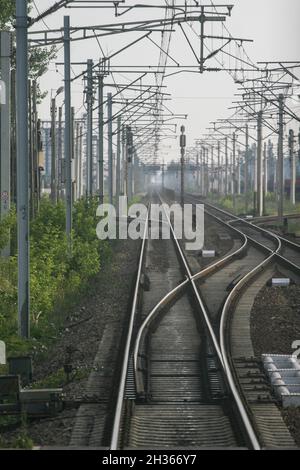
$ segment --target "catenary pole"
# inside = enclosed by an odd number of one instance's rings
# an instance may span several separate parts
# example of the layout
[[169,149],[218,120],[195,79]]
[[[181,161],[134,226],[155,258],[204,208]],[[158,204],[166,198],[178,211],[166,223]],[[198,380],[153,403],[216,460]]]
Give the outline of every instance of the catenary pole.
[[184,172],[185,168],[185,154],[186,142],[185,127],[181,126],[180,144],[181,154],[181,204],[182,208],[184,207],[184,203],[185,181],[185,176]]
[[289,140],[290,160],[291,178],[290,187],[290,200],[291,204],[295,205],[296,203],[296,170],[295,149],[295,140],[294,131],[291,129],[289,132]]
[[283,225],[284,203],[284,157],[283,152],[284,118],[284,95],[280,93],[279,98],[279,129],[278,152],[278,209],[278,213],[279,223]]
[[87,197],[91,197],[93,193],[93,60],[89,59],[87,62],[87,154],[86,179]]
[[62,107],[59,107],[58,120],[58,143],[57,147],[58,159],[58,172],[57,170],[58,178],[57,184],[58,188],[58,197],[62,199]]
[[262,111],[259,111],[257,121],[257,174],[256,172],[257,180],[257,206],[256,213],[260,218],[263,214],[263,169],[262,146],[262,119],[263,115]]
[[72,198],[72,151],[71,136],[72,136],[71,127],[71,76],[70,72],[71,68],[70,45],[70,17],[65,15],[64,20],[64,78],[65,86],[64,84],[65,98],[65,146],[64,150],[65,160],[65,174],[66,186],[65,190],[66,196],[66,230],[69,246],[71,249],[72,223],[72,207],[73,203]]
[[108,182],[109,198],[109,202],[112,206],[113,202],[113,140],[112,142],[113,137],[112,124],[112,94],[108,92],[107,98],[108,120],[108,175]]
[[244,184],[245,204],[245,208],[246,212],[248,211],[248,207],[249,203],[248,199],[249,185],[249,129],[248,125],[245,126],[246,136],[246,140],[245,157],[245,161],[244,166],[245,164],[244,175]]
[[[120,193],[121,187],[120,189],[121,171],[121,132],[119,131],[117,135],[117,152],[116,173],[116,203],[117,215],[119,212],[119,203]],[[119,115],[117,122],[117,129],[120,130],[121,128],[121,118]]]
[[[5,31],[0,33],[1,35],[1,78],[5,85],[4,103],[0,104],[1,109],[0,113],[1,117],[0,125],[1,129],[0,142],[1,167],[0,171],[1,183],[1,220],[7,216],[10,210],[11,198],[11,130],[11,51],[11,33]],[[10,247],[9,245],[2,250],[1,255],[7,258],[10,254]]]
[[57,200],[57,187],[56,166],[56,149],[57,151],[56,144],[56,100],[54,97],[51,101],[51,200],[53,204],[56,204]]
[[99,200],[100,204],[103,204],[104,198],[104,147],[103,143],[104,135],[103,127],[104,119],[103,98],[104,100],[103,91],[103,76],[99,74],[98,83],[98,141],[98,155],[99,177],[99,184],[98,182],[99,190]]
[[227,197],[228,193],[228,139],[226,136],[225,141],[225,194]]
[[29,268],[29,163],[28,140],[28,31],[27,0],[17,0],[16,5],[16,82],[17,118],[17,207],[18,229],[18,317],[19,333],[22,338],[30,338],[30,291]]

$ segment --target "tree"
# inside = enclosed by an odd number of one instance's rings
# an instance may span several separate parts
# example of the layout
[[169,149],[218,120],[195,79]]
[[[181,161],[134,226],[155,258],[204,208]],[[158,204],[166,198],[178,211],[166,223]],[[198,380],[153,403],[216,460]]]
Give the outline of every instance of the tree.
[[6,29],[11,29],[12,27],[12,23],[14,18],[15,12],[15,0],[0,0],[0,28],[1,30]]
[[[41,76],[47,72],[50,61],[56,57],[56,49],[54,45],[53,47],[49,48],[33,48],[29,49],[29,78],[33,80],[38,80]],[[0,0],[0,30],[14,30],[15,12],[15,0]],[[48,92],[42,93],[38,85],[38,101],[41,101],[47,94]],[[29,16],[32,9],[32,0],[28,0],[28,14]],[[14,56],[12,62],[14,67],[15,58]],[[15,47],[14,50],[15,53]]]

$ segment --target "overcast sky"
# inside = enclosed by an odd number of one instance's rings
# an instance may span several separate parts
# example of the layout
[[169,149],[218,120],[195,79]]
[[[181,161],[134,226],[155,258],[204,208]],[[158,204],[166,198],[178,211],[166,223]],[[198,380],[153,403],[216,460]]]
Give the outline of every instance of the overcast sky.
[[[300,0],[235,0],[231,2],[234,6],[231,17],[225,23],[233,37],[254,39],[254,43],[245,44],[245,48],[252,61],[277,60],[300,60],[300,30],[299,26],[300,10]],[[188,145],[193,145],[193,141],[201,135],[209,125],[210,121],[231,116],[232,112],[228,110],[238,86],[227,72],[208,72],[204,74],[179,74],[165,79],[165,83],[168,87],[166,91],[172,95],[172,100],[166,104],[173,112],[187,114],[189,119],[185,122],[188,141]],[[135,13],[129,13],[115,20],[112,10],[70,9],[60,11],[48,17],[45,21],[38,24],[38,29],[59,28],[63,25],[63,14],[71,14],[71,25],[97,25],[106,23],[139,20],[146,18],[163,18],[162,10],[152,11],[140,10]],[[112,65],[154,65],[158,63],[159,51],[147,38],[112,61]],[[47,89],[50,93],[39,108],[41,119],[49,119],[51,89],[57,90],[62,84],[62,67],[51,63],[49,72],[41,79],[42,88]],[[195,59],[179,27],[176,26],[177,33],[172,33],[170,55],[181,64],[196,65]],[[85,61],[90,58],[97,62],[101,56],[98,41],[92,40],[72,43],[72,61]],[[141,35],[128,33],[111,37],[101,38],[101,45],[105,54],[117,50]],[[79,81],[73,85],[72,98],[79,118],[83,110],[83,83]],[[177,158],[178,154],[177,148],[178,144],[171,140],[165,140],[165,159]],[[187,24],[186,31],[196,51],[200,50],[199,40]],[[207,34],[218,35],[223,32],[227,37],[227,32],[220,27],[207,23]],[[42,11],[54,4],[54,0],[35,0],[36,6]],[[234,55],[239,54],[242,59],[248,60],[244,54],[235,44],[225,50]],[[233,58],[229,63],[228,58],[220,54],[217,58],[228,66],[235,67],[236,62]],[[117,81],[126,83],[136,75],[114,75]],[[220,42],[213,42],[209,38],[206,45],[210,49],[220,47]],[[139,3],[165,4],[164,0],[146,0]],[[154,33],[151,37],[159,44],[161,39],[160,33]],[[83,67],[73,66],[74,73],[82,71]],[[57,62],[63,59],[62,51],[59,51]],[[199,25],[193,24],[194,31],[199,33]],[[153,82],[150,76],[145,79],[144,83]],[[209,64],[214,67],[218,65],[213,59]],[[62,103],[63,95],[57,99]],[[221,0],[217,4],[227,4]],[[176,0],[177,5],[184,1]],[[36,16],[35,9],[32,16]],[[172,65],[170,59],[167,64]]]

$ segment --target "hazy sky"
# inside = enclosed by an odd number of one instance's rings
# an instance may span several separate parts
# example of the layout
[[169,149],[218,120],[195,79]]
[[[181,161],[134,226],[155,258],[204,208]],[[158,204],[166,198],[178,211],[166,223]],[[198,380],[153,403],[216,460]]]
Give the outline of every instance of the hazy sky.
[[[237,37],[253,39],[254,43],[244,45],[252,61],[275,60],[300,60],[300,30],[299,26],[300,10],[300,0],[235,0],[231,2],[234,6],[231,18],[227,18],[226,25],[233,36]],[[227,72],[208,72],[203,75],[197,74],[179,74],[165,79],[165,83],[168,87],[166,91],[172,95],[172,100],[166,104],[175,113],[188,114],[188,119],[185,123],[187,131],[188,145],[193,145],[193,141],[204,132],[210,121],[229,116],[233,113],[227,109],[234,99],[237,86]],[[71,25],[95,25],[114,22],[139,20],[146,18],[163,18],[162,11],[151,11],[141,10],[137,13],[129,13],[115,20],[112,11],[96,9],[69,9],[60,11],[45,19],[46,25],[40,22],[37,29],[59,28],[63,25],[63,14],[71,14]],[[112,65],[154,65],[158,63],[159,51],[147,38],[112,61]],[[196,65],[195,59],[178,25],[177,32],[172,34],[170,55],[181,64]],[[72,43],[72,61],[85,61],[90,58],[97,62],[102,55],[95,39]],[[113,37],[101,38],[101,46],[106,54],[120,48],[142,34],[127,33]],[[42,88],[49,90],[59,88],[62,84],[62,68],[52,63],[49,71],[41,81]],[[73,104],[76,108],[78,118],[83,111],[83,83],[79,81],[74,84],[72,92]],[[167,158],[176,158],[178,154],[177,143],[172,140],[165,140]],[[41,118],[49,119],[50,93],[40,107]],[[196,51],[200,50],[199,40],[187,24],[185,29]],[[54,0],[35,0],[37,7],[42,11],[54,4]],[[207,34],[219,35],[221,33],[227,34],[221,27],[208,24]],[[241,54],[240,57],[247,60],[238,47],[233,44],[227,51],[233,54]],[[136,76],[124,74],[115,76],[117,81],[127,83],[130,77]],[[226,62],[227,66],[235,67],[236,61],[232,59],[230,65],[227,58],[218,55],[219,60]],[[210,50],[220,46],[220,42],[213,42],[208,38],[207,45]],[[165,4],[164,0],[146,0],[139,3]],[[154,33],[151,37],[159,44],[161,39],[160,33]],[[82,71],[83,67],[72,67],[75,73]],[[59,51],[57,62],[62,60],[62,51]],[[145,79],[145,83],[152,82],[154,77],[150,77]],[[195,31],[199,32],[199,25],[193,24]],[[209,65],[217,66],[216,62],[212,60]],[[183,0],[176,0],[176,4],[183,4]],[[63,94],[57,101],[62,102]],[[217,4],[227,4],[221,0]]]

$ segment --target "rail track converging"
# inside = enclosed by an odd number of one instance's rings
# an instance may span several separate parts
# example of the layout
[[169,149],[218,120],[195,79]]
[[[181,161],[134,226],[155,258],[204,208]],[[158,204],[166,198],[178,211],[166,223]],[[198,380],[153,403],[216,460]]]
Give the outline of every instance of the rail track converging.
[[[172,222],[166,213],[166,221],[170,227],[172,235],[172,248],[178,261],[177,269],[181,271],[181,279],[161,296],[139,320],[139,298],[142,282],[148,248],[147,233],[150,220],[146,221],[124,358],[117,402],[115,410],[111,443],[111,449],[126,448],[177,447],[181,445],[193,447],[240,447],[260,450],[265,442],[255,421],[256,417],[239,382],[233,361],[229,334],[230,326],[229,318],[233,303],[259,273],[263,272],[275,260],[298,276],[300,267],[280,253],[285,242],[279,237],[253,225],[206,203],[206,212],[219,224],[224,226],[234,237],[239,239],[239,244],[227,254],[199,272],[193,273],[189,265],[187,257],[173,230]],[[216,319],[211,314],[209,300],[198,283],[208,283],[213,275],[221,276],[224,271],[245,258],[250,256],[252,264],[235,282],[229,293],[223,288],[224,299]],[[286,446],[290,443],[286,432]],[[161,197],[157,195],[156,199],[163,203]],[[280,422],[280,427],[284,428],[284,424]],[[196,199],[189,195],[189,200]]]

